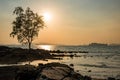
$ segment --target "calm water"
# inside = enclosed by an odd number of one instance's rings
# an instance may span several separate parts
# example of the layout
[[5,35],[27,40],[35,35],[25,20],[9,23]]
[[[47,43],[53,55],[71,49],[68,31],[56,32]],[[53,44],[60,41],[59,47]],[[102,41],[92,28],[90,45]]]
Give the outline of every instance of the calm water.
[[[82,74],[83,75],[87,75],[97,78],[103,78],[112,77],[119,78],[120,80],[120,47],[115,47],[111,46],[101,47],[85,46],[63,46],[47,45],[35,45],[31,47],[36,48],[37,48],[49,50],[54,50],[71,51],[87,51],[90,53],[72,53],[73,54],[79,55],[81,57],[75,57],[71,58],[67,57],[64,57],[63,60],[51,60],[45,61],[37,60],[32,62],[31,64],[36,65],[39,63],[43,63],[46,64],[44,63],[54,62],[58,62],[70,65],[71,64],[75,65],[73,66],[72,66],[75,70],[77,72]],[[70,53],[66,53],[66,54],[70,54]],[[22,63],[20,64],[24,64],[26,63]],[[24,47],[25,49],[25,46]]]

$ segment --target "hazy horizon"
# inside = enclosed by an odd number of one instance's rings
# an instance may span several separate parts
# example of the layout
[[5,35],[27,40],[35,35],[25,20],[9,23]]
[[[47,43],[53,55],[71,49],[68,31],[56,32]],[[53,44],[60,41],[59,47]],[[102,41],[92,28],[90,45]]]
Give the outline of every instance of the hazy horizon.
[[91,43],[120,44],[120,15],[120,0],[13,0],[0,0],[0,44],[18,44],[18,43],[17,39],[14,39],[11,37],[9,35],[12,30],[12,24],[11,24],[15,18],[15,15],[13,15],[13,11],[15,8],[16,7],[20,6],[26,9],[26,7],[30,7],[31,9],[32,10],[40,15],[43,15],[43,13],[48,13],[50,18],[46,23],[47,27],[40,31],[38,38],[35,39],[33,43],[45,43],[52,44],[71,45],[85,45]]
[[[88,46],[92,44],[93,43],[83,44],[55,44],[43,43],[32,43],[32,46],[39,45],[54,46]],[[0,44],[0,46],[11,46],[9,45],[13,46],[15,45],[18,46],[27,46],[27,44],[23,44],[19,43],[12,44],[8,43],[10,44]],[[99,44],[97,45],[101,44],[109,46],[120,46],[120,44],[113,44],[101,43],[96,43],[94,44]]]

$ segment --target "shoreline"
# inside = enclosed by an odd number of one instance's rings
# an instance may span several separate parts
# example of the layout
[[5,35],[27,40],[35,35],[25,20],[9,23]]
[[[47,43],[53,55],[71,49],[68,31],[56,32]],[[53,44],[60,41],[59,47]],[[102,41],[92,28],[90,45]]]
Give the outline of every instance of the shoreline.
[[[22,78],[27,77],[28,74],[30,74],[29,76],[34,75],[32,74],[37,74],[35,73],[40,71],[40,76],[41,74],[43,75],[44,73],[44,77],[42,78],[45,78],[49,80],[53,80],[52,76],[54,76],[54,78],[59,78],[56,76],[60,76],[58,75],[62,76],[63,74],[67,74],[65,73],[67,72],[63,70],[67,70],[67,71],[71,73],[67,73],[68,74],[72,74],[72,76],[70,75],[66,76],[68,79],[66,80],[70,80],[72,78],[76,78],[74,79],[71,80],[74,80],[82,80],[80,79],[85,80],[118,80],[120,79],[116,79],[112,77],[104,78],[93,78],[88,76],[84,76],[74,71],[74,69],[70,67],[69,66],[64,64],[56,63],[52,62],[54,63],[43,64],[39,64],[36,68],[36,66],[25,64],[27,65],[12,66],[0,67],[0,80],[16,80],[14,79],[20,77]],[[54,73],[57,71],[61,72],[59,73],[61,74]],[[37,75],[36,76],[40,77],[40,80],[44,80],[45,79],[41,79],[41,77]],[[61,80],[59,79],[53,79],[56,80]],[[41,71],[45,71],[46,72],[41,72]],[[23,79],[21,80],[25,80],[27,79]],[[67,77],[69,77],[71,78],[70,79],[69,78]],[[23,74],[22,76],[20,75]],[[52,75],[47,75],[50,74]],[[35,76],[31,76],[33,77]],[[28,78],[27,80],[29,80]],[[74,76],[73,74],[74,73]],[[23,76],[25,77],[22,77]]]
[[[68,79],[66,80],[71,80],[71,78],[75,78],[72,80],[80,80],[78,79],[87,80],[107,80],[109,79],[92,78],[88,76],[84,76],[80,74],[75,72],[74,69],[73,69],[67,65],[58,63],[49,63],[47,64],[40,64],[36,67],[32,65],[29,65],[25,64],[27,65],[12,66],[0,67],[0,80],[12,80],[19,77],[24,78],[20,75],[23,74],[25,75],[23,75],[24,77],[27,76],[29,74],[33,75],[33,74],[37,74],[35,73],[40,71],[39,70],[45,71],[46,72],[41,72],[39,73],[43,75],[44,73],[44,77],[46,74],[46,77],[45,78],[49,80],[53,79],[52,76],[55,76],[53,77],[57,79],[54,80],[60,80],[57,78],[61,78],[64,73]],[[53,74],[57,71],[61,72],[59,73],[61,74]],[[63,70],[67,70],[67,72],[66,74],[66,71],[65,71]],[[49,72],[51,75],[48,75]],[[70,74],[72,75],[67,75]],[[59,77],[56,76],[61,76]],[[44,79],[39,79],[42,80]],[[32,69],[32,73],[31,72]],[[24,80],[23,78],[22,80]]]
[[40,64],[36,67],[32,65],[26,65],[16,66],[12,66],[0,67],[0,80],[14,80],[12,79],[19,80],[31,80],[29,79],[34,78],[34,80],[38,80],[36,79],[43,80],[45,79],[50,80],[62,80],[60,79],[64,80],[65,78],[67,79],[68,77],[68,80],[71,79],[75,80],[79,79],[83,79],[84,80],[84,78],[91,80],[91,78],[87,76],[82,76],[82,75],[75,72],[74,71],[74,70],[67,65],[58,63],[50,63],[46,64]]
[[[8,64],[14,64],[12,63],[16,64],[14,66],[6,66],[6,67],[10,68],[12,67],[16,67],[16,65],[19,67],[22,66],[26,66],[24,65],[17,65],[20,61],[21,62],[30,61],[30,62],[36,60],[41,60],[46,61],[48,59],[53,59],[51,60],[55,59],[59,59],[58,60],[61,58],[54,58],[57,57],[73,57],[74,56],[75,58],[75,55],[67,55],[59,54],[58,52],[58,55],[54,55],[50,54],[50,52],[46,50],[40,49],[32,49],[30,54],[29,52],[28,54],[28,50],[27,49],[17,48],[11,48],[4,46],[0,46],[0,62],[1,66],[3,63],[3,65]],[[4,67],[0,67],[0,72],[1,71],[5,74],[3,75],[8,75],[4,73],[4,69],[3,72],[1,69],[4,68],[5,68],[5,66]],[[92,80],[108,80],[106,79],[97,79],[93,78]],[[112,78],[110,76],[110,79],[109,80]],[[115,79],[116,78],[112,79],[115,80]],[[49,64],[48,62],[47,64]]]

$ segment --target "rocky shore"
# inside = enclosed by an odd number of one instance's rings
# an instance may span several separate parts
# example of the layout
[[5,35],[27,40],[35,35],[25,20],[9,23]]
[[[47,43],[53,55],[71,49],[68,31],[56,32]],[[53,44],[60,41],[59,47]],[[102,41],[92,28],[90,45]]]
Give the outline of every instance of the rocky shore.
[[31,49],[30,54],[28,50],[29,49],[15,48],[11,48],[4,46],[0,46],[0,64],[17,64],[19,62],[31,61],[35,60],[39,60],[43,59],[41,60],[48,59],[53,59],[53,57],[48,51],[41,49]]
[[[30,64],[15,66],[6,66],[2,67],[2,65],[0,68],[0,80],[104,80],[102,79],[92,79],[92,78],[88,76],[84,76],[74,71],[75,70],[67,65],[58,63],[48,63],[46,64],[39,64],[38,66],[28,65]],[[61,54],[59,55],[54,55],[50,54],[50,52],[45,50],[39,49],[31,49],[30,54],[27,49],[17,48],[11,48],[4,46],[0,46],[0,63],[1,65],[3,64],[16,64],[20,62],[30,61],[37,60],[55,59],[57,59],[54,57],[58,56],[56,57],[60,56],[61,58]],[[105,80],[116,80],[115,78],[109,77],[109,78]],[[68,55],[66,56],[72,57],[72,55]],[[64,54],[63,56],[65,56]]]
[[[36,66],[25,64],[27,65],[12,66],[0,67],[0,80],[81,80],[79,79],[87,80],[91,80],[91,78],[86,76],[83,76],[75,72],[74,69],[70,68],[68,65],[57,63],[49,63],[47,64],[39,64],[36,68]],[[27,49],[15,48],[11,48],[4,46],[0,46],[0,64],[16,64],[20,62],[29,61],[38,60],[42,59],[40,60],[49,59],[54,59],[55,55],[51,55],[49,51],[44,50],[40,49],[31,49],[30,54]]]
[[74,69],[73,69],[68,66],[64,64],[56,63],[50,63],[46,64],[38,64],[40,65],[36,67],[31,65],[17,66],[4,67],[0,67],[0,80],[91,80],[91,78],[87,76],[82,76],[82,75],[75,72]]
[[[61,51],[57,50],[58,51],[50,51],[42,49],[32,49],[31,48],[30,53],[28,49],[16,48],[12,48],[5,46],[0,46],[0,64],[16,64],[20,62],[24,62],[28,61],[39,60],[54,59],[61,59],[59,58],[55,58],[58,57],[72,57],[76,55],[68,54],[70,55],[64,54],[60,54],[63,53],[72,53],[74,52],[70,52],[66,51],[68,52],[63,51],[65,52]],[[56,54],[49,54],[51,53],[58,53]]]

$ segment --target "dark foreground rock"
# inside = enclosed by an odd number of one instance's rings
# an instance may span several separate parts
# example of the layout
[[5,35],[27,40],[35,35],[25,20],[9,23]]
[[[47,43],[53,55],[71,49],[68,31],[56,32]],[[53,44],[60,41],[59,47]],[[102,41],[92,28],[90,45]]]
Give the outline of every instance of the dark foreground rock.
[[81,76],[81,75],[75,72],[74,71],[73,69],[68,66],[64,64],[56,63],[50,63],[45,65],[43,66],[45,66],[39,74],[40,76],[37,77],[37,80],[47,79],[48,80],[78,80],[84,77]]
[[27,67],[22,69],[20,69],[17,71],[17,75],[15,76],[15,80],[91,80],[91,78],[87,76],[83,76],[75,72],[74,71],[73,69],[68,66],[64,64],[56,63],[50,63],[43,65],[44,64],[39,64],[39,66],[37,67],[29,67],[31,68]]
[[28,65],[14,66],[0,67],[0,80],[91,80],[91,78],[87,76],[83,76],[75,72],[74,71],[74,70],[67,65],[58,63],[50,63],[46,64],[39,64],[39,66],[35,67],[36,66]]

